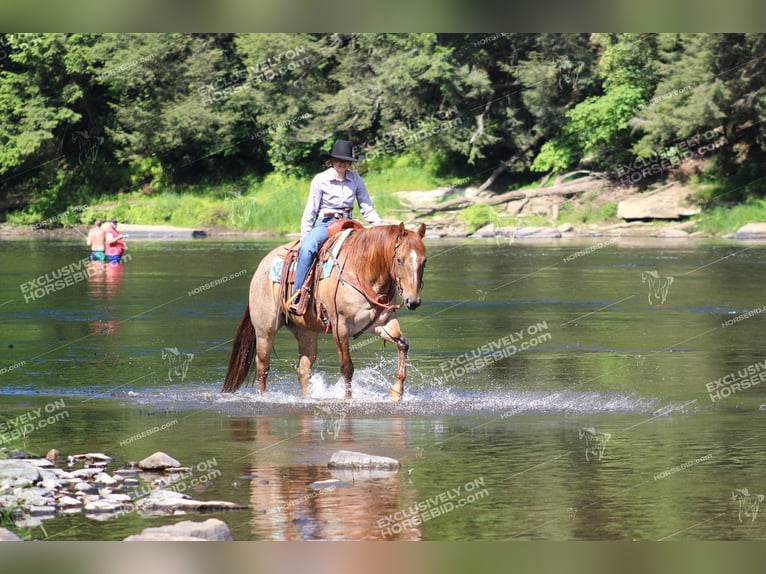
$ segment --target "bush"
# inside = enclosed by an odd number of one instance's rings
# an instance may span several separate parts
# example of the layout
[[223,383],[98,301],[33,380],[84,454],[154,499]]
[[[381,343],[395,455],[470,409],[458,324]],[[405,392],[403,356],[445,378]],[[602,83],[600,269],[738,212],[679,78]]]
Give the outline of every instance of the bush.
[[468,232],[472,232],[491,223],[498,223],[498,217],[496,212],[493,207],[485,204],[475,204],[461,211],[457,218],[465,225]]

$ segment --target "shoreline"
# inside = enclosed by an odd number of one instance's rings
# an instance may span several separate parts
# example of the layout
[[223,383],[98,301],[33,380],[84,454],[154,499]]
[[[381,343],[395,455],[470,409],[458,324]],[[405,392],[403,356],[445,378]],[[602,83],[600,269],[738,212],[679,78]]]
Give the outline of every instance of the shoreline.
[[[745,234],[733,233],[718,235],[700,232],[694,233],[687,231],[693,226],[693,222],[680,222],[634,221],[601,225],[586,225],[579,227],[567,223],[556,226],[499,226],[489,225],[472,232],[458,226],[432,226],[429,230],[427,222],[427,239],[493,239],[507,241],[521,241],[596,238],[621,238],[675,240],[742,240],[749,241],[766,240],[764,233]],[[158,225],[119,224],[119,230],[127,235],[128,241],[253,239],[258,240],[279,239],[290,240],[298,237],[299,233],[281,234],[266,232],[246,231],[221,227],[205,227],[193,228]],[[70,228],[38,229],[28,225],[0,224],[0,240],[85,240],[89,227],[83,226]],[[410,221],[408,228],[416,223]]]

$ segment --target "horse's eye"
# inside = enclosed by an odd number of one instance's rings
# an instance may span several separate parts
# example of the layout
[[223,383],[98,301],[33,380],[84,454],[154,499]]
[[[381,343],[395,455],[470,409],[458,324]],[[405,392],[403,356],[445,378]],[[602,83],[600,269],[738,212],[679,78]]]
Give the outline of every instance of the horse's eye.
[[403,265],[403,258],[399,256],[396,256],[395,261],[397,265]]

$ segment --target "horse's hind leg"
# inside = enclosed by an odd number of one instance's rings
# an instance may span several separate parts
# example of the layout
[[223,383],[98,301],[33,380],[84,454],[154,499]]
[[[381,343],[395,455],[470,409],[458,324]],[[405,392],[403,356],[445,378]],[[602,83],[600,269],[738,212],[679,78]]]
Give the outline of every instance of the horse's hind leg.
[[297,372],[302,394],[305,397],[309,395],[309,383],[312,367],[316,360],[317,356],[317,333],[301,329],[296,327],[291,329],[298,342],[299,352],[299,359]]
[[256,340],[256,374],[259,386],[259,390],[260,394],[265,393],[266,387],[266,381],[269,373],[270,365],[270,358],[275,334],[270,332],[260,333]]

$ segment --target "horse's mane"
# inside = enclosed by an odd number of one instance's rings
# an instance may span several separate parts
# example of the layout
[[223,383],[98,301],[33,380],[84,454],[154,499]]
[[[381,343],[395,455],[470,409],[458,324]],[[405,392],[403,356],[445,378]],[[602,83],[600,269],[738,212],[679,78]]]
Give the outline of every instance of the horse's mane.
[[341,253],[345,269],[353,273],[363,283],[369,285],[379,283],[382,277],[390,278],[392,263],[399,231],[399,225],[381,225],[354,231],[348,238],[342,248]]

